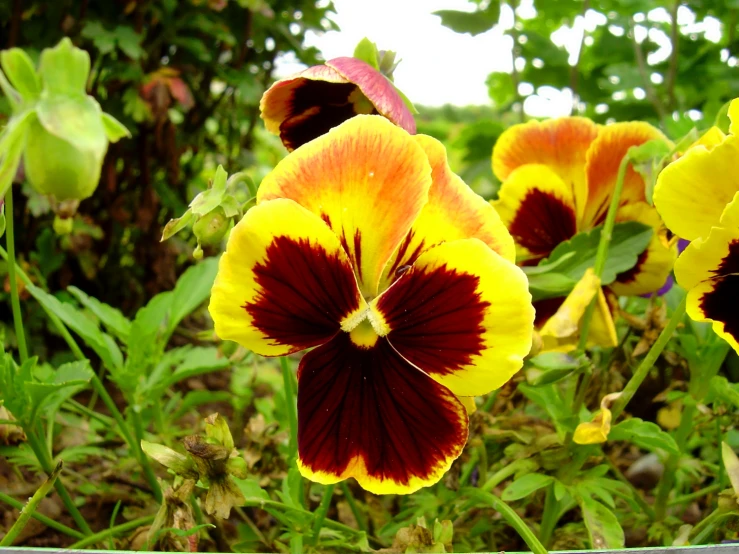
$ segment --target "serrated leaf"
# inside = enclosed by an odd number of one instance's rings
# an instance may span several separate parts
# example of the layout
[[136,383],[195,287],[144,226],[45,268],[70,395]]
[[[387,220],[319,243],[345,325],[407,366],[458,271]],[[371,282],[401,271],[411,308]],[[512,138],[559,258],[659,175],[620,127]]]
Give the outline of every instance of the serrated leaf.
[[115,143],[124,138],[130,138],[131,134],[127,128],[115,118],[111,114],[103,113],[101,117],[105,134],[107,138],[111,143]]
[[8,79],[12,85],[26,102],[34,101],[38,97],[41,92],[41,82],[33,63],[25,51],[19,48],[11,48],[11,49],[0,52],[0,64]]
[[536,473],[529,473],[515,480],[505,488],[500,497],[505,501],[512,501],[527,497],[542,488],[550,484],[553,480],[552,476]]
[[114,33],[118,47],[129,57],[134,60],[137,60],[144,56],[145,52],[140,45],[143,37],[132,28],[128,26],[116,26]]
[[673,437],[661,429],[657,424],[636,418],[631,418],[612,427],[608,436],[608,440],[621,440],[629,442],[647,450],[662,449],[673,454],[679,454],[679,448]]
[[363,61],[379,71],[379,53],[376,44],[365,37],[357,45],[354,50],[353,57],[362,61]]
[[87,52],[78,48],[74,47],[70,39],[65,37],[53,48],[48,48],[43,50],[40,57],[39,71],[42,81],[44,91],[56,94],[77,96],[85,94],[86,85],[90,69],[90,58]]
[[583,520],[588,531],[591,543],[591,547],[596,550],[611,549],[619,549],[624,547],[625,542],[624,533],[614,513],[605,506],[588,496],[579,497],[579,502],[583,516]]
[[130,331],[131,323],[118,309],[110,306],[88,295],[76,287],[70,286],[67,290],[86,308],[92,312],[100,321],[104,326],[112,332],[126,345]]

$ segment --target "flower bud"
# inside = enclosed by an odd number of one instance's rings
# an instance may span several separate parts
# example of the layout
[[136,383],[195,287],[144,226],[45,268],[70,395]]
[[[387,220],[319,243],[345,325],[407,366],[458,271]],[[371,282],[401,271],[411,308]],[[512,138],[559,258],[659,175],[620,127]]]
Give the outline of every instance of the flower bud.
[[225,236],[230,227],[231,219],[227,217],[223,208],[218,205],[215,209],[201,217],[193,224],[192,230],[200,245],[205,246],[213,246],[219,244]]

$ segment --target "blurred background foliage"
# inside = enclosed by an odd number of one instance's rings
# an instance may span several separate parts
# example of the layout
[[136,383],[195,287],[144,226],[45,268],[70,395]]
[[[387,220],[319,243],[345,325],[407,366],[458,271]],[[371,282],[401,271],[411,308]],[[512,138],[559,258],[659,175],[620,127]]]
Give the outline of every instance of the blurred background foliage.
[[[194,242],[186,236],[159,243],[164,223],[184,212],[189,201],[206,186],[219,163],[232,172],[245,169],[256,183],[286,154],[278,140],[265,132],[259,116],[259,97],[274,79],[275,62],[285,55],[310,65],[321,62],[318,50],[305,46],[306,35],[334,29],[332,3],[307,0],[121,0],[107,2],[10,0],[0,3],[0,48],[23,47],[34,57],[66,35],[92,55],[92,69],[88,92],[132,131],[133,138],[111,146],[105,161],[101,185],[95,195],[82,203],[71,235],[60,237],[53,232],[49,203],[25,185],[16,203],[16,218],[21,227],[18,247],[24,266],[35,280],[60,291],[73,282],[91,295],[131,313],[156,292],[171,288],[177,275],[190,263]],[[737,21],[738,0],[546,0],[527,1],[471,0],[469,11],[438,11],[439,22],[459,33],[482,34],[506,19],[514,23],[505,31],[511,51],[474,53],[460,63],[475,63],[474,56],[511,56],[512,72],[493,72],[488,78],[490,105],[420,107],[418,131],[438,137],[448,146],[451,166],[479,193],[491,199],[498,188],[489,163],[493,145],[505,127],[528,118],[537,97],[565,99],[565,110],[600,121],[642,119],[658,124],[674,139],[712,125],[739,88]],[[0,103],[0,118],[10,110]]]

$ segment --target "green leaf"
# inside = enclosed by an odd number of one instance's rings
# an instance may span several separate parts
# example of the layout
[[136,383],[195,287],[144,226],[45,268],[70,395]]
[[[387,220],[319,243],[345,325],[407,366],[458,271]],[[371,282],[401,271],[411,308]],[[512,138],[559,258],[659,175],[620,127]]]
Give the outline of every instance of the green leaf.
[[504,72],[492,72],[486,80],[489,96],[497,107],[505,107],[515,100],[517,92],[515,83],[511,74]]
[[90,69],[90,58],[87,52],[78,48],[74,47],[70,39],[65,37],[53,48],[44,49],[41,53],[39,71],[43,84],[44,91],[56,94],[78,96],[85,93],[86,85]]
[[8,79],[21,96],[27,102],[33,101],[38,97],[41,92],[41,82],[33,63],[28,55],[21,48],[11,48],[11,49],[0,52],[0,64]]
[[528,383],[533,386],[539,386],[556,382],[570,375],[581,367],[583,361],[564,353],[554,352],[545,352],[534,357],[528,360],[525,372]]
[[76,287],[70,286],[67,290],[86,308],[92,312],[105,327],[111,331],[122,343],[126,344],[130,333],[131,323],[118,309],[110,306],[88,295]]
[[82,36],[91,40],[98,51],[102,54],[108,54],[114,50],[116,41],[114,33],[104,28],[104,26],[98,21],[88,21],[85,24],[81,32]]
[[192,219],[194,214],[190,208],[179,218],[171,219],[165,226],[163,230],[161,241],[167,240],[186,227]]
[[135,31],[132,27],[126,26],[116,26],[114,33],[118,47],[129,57],[133,60],[138,60],[145,55],[145,52],[140,45],[143,37]]
[[441,24],[449,28],[458,33],[468,33],[474,36],[488,31],[494,27],[498,22],[500,14],[500,5],[499,1],[491,0],[487,8],[473,12],[466,12],[454,10],[440,10],[432,13],[441,18]]
[[44,308],[58,317],[71,329],[80,336],[87,345],[92,348],[111,372],[115,372],[123,366],[123,358],[120,350],[110,336],[102,332],[94,322],[71,304],[63,303],[53,296],[33,285],[28,285],[27,290]]
[[212,181],[212,185],[206,190],[197,195],[193,200],[190,205],[192,212],[197,215],[205,215],[217,207],[222,202],[226,192],[227,180],[227,173],[220,164]]
[[41,382],[30,382],[25,385],[32,402],[31,420],[35,419],[35,414],[43,408],[50,408],[50,413],[56,412],[63,402],[87,385],[94,375],[87,359],[64,364],[57,369],[49,371],[45,380]]
[[[529,275],[529,289],[532,295],[534,301],[549,298],[553,298],[567,295],[574,287],[577,283],[577,279],[555,272],[550,273],[546,272],[542,272],[538,274]],[[525,273],[527,268],[523,268]]]
[[[575,282],[580,280],[587,269],[594,266],[603,226],[591,230],[579,233],[569,240],[561,243],[554,249],[548,259],[542,260],[531,275],[530,286],[533,295],[536,290],[538,299],[563,295],[562,292],[554,293],[566,285],[566,277]],[[602,276],[602,284],[606,285],[612,283],[620,273],[627,271],[637,263],[638,257],[647,247],[653,235],[653,228],[637,222],[623,222],[614,225],[608,255]],[[547,267],[552,267],[552,273],[544,271]]]
[[46,131],[70,143],[80,150],[93,152],[102,159],[108,143],[102,119],[102,112],[98,103],[91,96],[55,96],[43,95],[37,106],[37,113],[39,121]]
[[556,501],[561,501],[567,494],[567,487],[559,480],[555,478],[553,485],[553,490]]
[[720,376],[714,376],[711,380],[710,385],[710,389],[713,396],[728,404],[732,405],[737,409],[739,409],[739,383],[729,383],[726,377]]
[[517,388],[526,397],[546,412],[555,424],[559,438],[563,440],[567,432],[573,432],[580,420],[572,413],[571,407],[565,401],[563,396],[555,386],[549,385],[534,387],[524,383],[520,383]]
[[536,473],[529,473],[515,480],[505,488],[500,497],[505,501],[512,501],[527,497],[536,491],[550,484],[553,480],[552,476]]
[[722,452],[722,459],[726,473],[729,478],[731,485],[733,489],[738,503],[739,503],[739,458],[730,446],[726,442],[722,442],[721,446]]
[[218,349],[214,347],[194,347],[188,350],[187,356],[182,364],[178,366],[171,376],[164,384],[165,387],[170,387],[183,380],[199,375],[215,371],[227,369],[231,364],[229,360],[221,355]]
[[6,226],[6,222],[5,213],[4,202],[3,204],[0,208],[0,237],[2,237],[5,231]]
[[102,121],[105,134],[107,138],[111,143],[115,143],[124,138],[130,138],[131,134],[127,128],[115,118],[111,115],[103,112],[102,117]]
[[379,53],[376,44],[365,37],[357,45],[354,50],[353,57],[362,61],[363,61],[379,71]]
[[657,424],[636,418],[631,418],[613,426],[608,436],[608,440],[620,440],[627,441],[647,450],[662,449],[673,454],[679,454],[679,448],[673,437],[661,429]]
[[583,516],[583,520],[587,529],[591,543],[591,547],[596,550],[609,549],[620,549],[624,547],[625,542],[624,533],[614,513],[605,506],[588,496],[579,497],[579,502]]
[[218,269],[219,258],[213,257],[187,269],[178,280],[172,294],[171,309],[166,334],[168,338],[180,322],[203,303],[209,297]]

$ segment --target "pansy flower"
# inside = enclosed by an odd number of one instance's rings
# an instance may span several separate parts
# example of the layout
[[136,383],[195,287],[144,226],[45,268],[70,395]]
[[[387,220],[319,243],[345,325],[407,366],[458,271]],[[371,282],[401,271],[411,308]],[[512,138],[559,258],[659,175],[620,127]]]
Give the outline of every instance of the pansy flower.
[[[629,149],[653,139],[664,139],[662,133],[651,125],[641,122],[618,123],[602,127],[585,118],[565,117],[541,122],[535,121],[515,125],[504,132],[496,144],[493,155],[493,170],[502,183],[495,206],[501,218],[508,227],[518,247],[519,261],[530,265],[548,257],[557,245],[572,238],[577,233],[590,230],[604,222],[616,183],[619,165]],[[656,291],[665,283],[674,262],[674,251],[659,239],[660,217],[646,201],[644,179],[630,166],[626,174],[616,222],[637,221],[652,227],[655,233],[646,250],[639,256],[635,267],[619,275],[609,288],[617,295],[639,295]],[[542,304],[541,314],[553,314],[563,299],[552,299]]]
[[275,82],[264,94],[260,103],[261,116],[268,131],[279,136],[286,148],[290,151],[325,133],[330,129],[359,114],[379,114],[412,134],[417,132],[413,116],[399,93],[388,78],[366,62],[352,57],[339,57],[328,61],[324,64],[311,67],[295,75]]
[[375,493],[409,493],[438,481],[464,447],[468,432],[468,414],[459,398],[484,394],[503,385],[520,367],[531,346],[534,315],[524,273],[513,264],[514,243],[493,208],[449,170],[443,145],[426,135],[413,136],[380,116],[357,116],[292,152],[261,183],[256,204],[233,229],[220,264],[209,307],[219,337],[237,342],[264,356],[280,356],[310,348],[298,368],[298,417],[299,469],[305,477],[327,485],[353,476],[366,489]]
[[713,139],[693,146],[680,158],[664,169],[659,176],[654,195],[655,204],[669,229],[680,237],[692,241],[682,253],[675,264],[675,276],[678,283],[688,291],[687,313],[693,319],[699,321],[712,321],[715,332],[728,341],[735,350],[739,351],[739,237],[739,141],[739,98],[731,103],[729,113],[731,124],[728,135],[724,136],[717,129],[711,132]]

